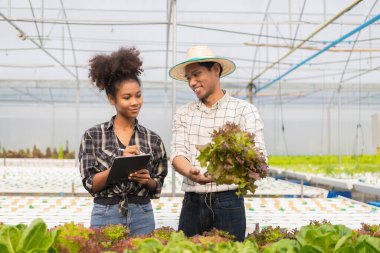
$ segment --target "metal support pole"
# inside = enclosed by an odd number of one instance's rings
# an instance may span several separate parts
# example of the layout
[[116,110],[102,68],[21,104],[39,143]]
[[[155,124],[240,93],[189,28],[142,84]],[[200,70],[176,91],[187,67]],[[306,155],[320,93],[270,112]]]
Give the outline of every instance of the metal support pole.
[[338,133],[337,135],[338,139],[337,143],[338,147],[338,165],[341,166],[341,147],[340,143],[341,137],[341,84],[338,89],[338,120],[337,125],[338,123]]
[[[80,116],[80,85],[78,69],[76,55],[73,40],[73,35],[72,37],[70,26],[68,22],[66,12],[64,7],[63,0],[61,0],[61,4],[63,15],[66,21],[67,25],[67,29],[71,44],[71,49],[73,54],[73,58],[75,67],[76,90],[76,120],[75,139],[79,141],[79,136],[80,120],[79,122]],[[79,162],[78,159],[79,145],[75,145],[75,166],[78,166]],[[63,56],[64,54],[64,49],[63,51]]]
[[[177,30],[176,25],[177,27],[176,21],[177,23],[176,16],[177,12],[176,5],[176,0],[172,0],[172,26],[173,24],[172,33],[173,37],[172,46],[172,64],[174,65],[176,62],[177,42],[177,36],[176,32]],[[176,108],[176,81],[173,77],[172,82],[172,118],[173,120],[175,114]],[[176,181],[176,173],[174,168],[172,166],[172,196],[174,197],[176,193],[176,189],[175,185]]]
[[[79,135],[80,123],[80,88],[79,79],[77,79],[76,86],[76,123],[76,127],[75,136],[77,141],[81,140],[80,139]],[[78,166],[79,164],[78,156],[79,148],[76,142],[75,143],[75,149],[74,147],[75,153],[75,166]]]
[[[43,48],[44,44],[44,22],[41,22],[41,45]],[[41,19],[44,20],[44,0],[42,0],[41,3]]]
[[331,155],[331,108],[332,107],[328,106],[327,113],[327,131],[328,147],[327,154],[330,155]]

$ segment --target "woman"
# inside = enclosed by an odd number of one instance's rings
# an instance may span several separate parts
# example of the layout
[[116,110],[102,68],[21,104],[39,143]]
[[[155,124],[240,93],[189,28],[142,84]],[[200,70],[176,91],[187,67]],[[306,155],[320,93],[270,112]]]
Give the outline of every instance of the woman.
[[[112,117],[110,121],[97,125],[87,130],[82,137],[79,153],[80,169],[83,184],[86,189],[94,198],[94,205],[91,216],[91,227],[96,228],[110,224],[121,224],[128,226],[132,235],[148,234],[156,227],[150,198],[159,198],[167,171],[167,159],[164,145],[160,137],[155,133],[139,124],[137,118],[143,101],[139,76],[143,70],[141,66],[142,62],[139,57],[140,52],[134,48],[122,48],[109,55],[98,55],[90,60],[89,76],[94,85],[101,90],[105,90],[109,103],[115,107],[116,115]],[[108,186],[106,182],[115,157],[122,156],[138,155],[142,153],[151,154],[150,160],[147,166],[129,175],[128,179]]]

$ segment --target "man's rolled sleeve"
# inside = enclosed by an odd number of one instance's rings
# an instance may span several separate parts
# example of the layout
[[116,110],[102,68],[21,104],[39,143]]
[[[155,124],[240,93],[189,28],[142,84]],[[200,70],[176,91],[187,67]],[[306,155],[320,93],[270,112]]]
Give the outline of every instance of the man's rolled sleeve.
[[171,149],[170,162],[172,163],[175,157],[179,156],[183,156],[190,161],[191,156],[189,148],[189,144],[188,137],[186,130],[186,115],[182,113],[181,107],[175,115],[173,121],[172,136]]
[[255,144],[256,146],[264,155],[267,159],[267,153],[264,141],[264,135],[263,133],[264,125],[262,121],[261,117],[256,107],[252,105],[250,106],[245,108],[243,112],[243,118],[244,120],[243,125],[245,126],[245,130],[251,132],[255,134]]

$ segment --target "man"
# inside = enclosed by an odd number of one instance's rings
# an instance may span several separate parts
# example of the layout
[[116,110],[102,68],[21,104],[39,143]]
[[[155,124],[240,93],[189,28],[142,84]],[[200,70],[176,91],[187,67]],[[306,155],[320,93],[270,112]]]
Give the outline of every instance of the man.
[[255,133],[255,143],[262,152],[266,154],[263,138],[263,124],[255,106],[245,101],[231,97],[226,91],[221,88],[220,78],[232,73],[235,69],[235,64],[230,60],[215,56],[211,49],[206,46],[193,46],[187,52],[187,60],[172,67],[169,72],[170,76],[175,79],[188,82],[189,86],[197,96],[199,100],[185,105],[178,109],[174,117],[170,159],[175,170],[184,176],[182,188],[185,193],[179,221],[179,230],[183,230],[187,236],[200,234],[213,228],[224,230],[235,236],[238,241],[243,241],[245,237],[246,225],[244,198],[236,195],[237,185],[217,185],[213,182],[211,177],[207,176],[206,169],[201,167],[197,159],[199,152],[196,147],[211,142],[211,135],[212,131],[221,127],[227,122],[233,122],[239,125],[242,130]]

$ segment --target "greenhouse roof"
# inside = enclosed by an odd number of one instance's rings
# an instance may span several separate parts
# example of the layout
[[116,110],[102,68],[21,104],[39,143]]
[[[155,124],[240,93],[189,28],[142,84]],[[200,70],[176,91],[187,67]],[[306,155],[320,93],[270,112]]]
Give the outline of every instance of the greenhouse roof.
[[145,102],[156,104],[165,99],[171,101],[174,97],[178,104],[184,103],[194,98],[185,83],[179,82],[174,83],[167,74],[171,65],[185,59],[186,49],[193,45],[208,45],[219,55],[232,59],[237,64],[237,71],[223,79],[222,85],[235,96],[265,105],[276,104],[293,104],[297,106],[311,104],[359,104],[378,107],[380,99],[380,23],[379,19],[380,5],[377,0],[355,1],[336,1],[276,0],[254,1],[250,0],[226,1],[171,1],[155,0],[133,1],[90,1],[78,0],[60,1],[28,0],[12,1],[0,1],[0,30],[2,35],[0,42],[0,104],[31,103],[76,103],[92,104],[106,101],[104,94],[99,93],[88,81],[88,60],[96,54],[112,52],[123,46],[135,46],[140,50],[144,61],[144,73],[142,77]]

